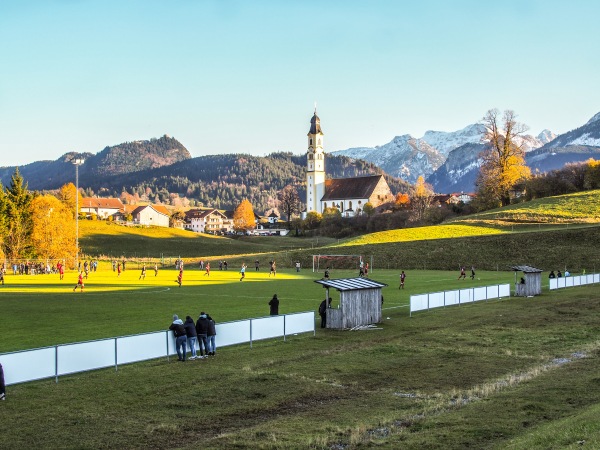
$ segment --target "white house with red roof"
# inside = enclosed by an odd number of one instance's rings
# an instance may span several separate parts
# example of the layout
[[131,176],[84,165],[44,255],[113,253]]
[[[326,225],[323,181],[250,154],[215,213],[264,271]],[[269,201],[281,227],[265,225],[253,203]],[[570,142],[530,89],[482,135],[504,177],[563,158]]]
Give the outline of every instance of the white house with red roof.
[[80,207],[80,212],[88,214],[94,214],[101,219],[105,219],[124,210],[124,206],[120,199],[116,198],[104,198],[90,197],[88,198],[83,198]]
[[139,206],[134,209],[131,214],[132,214],[134,223],[141,225],[152,226],[169,227],[169,222],[170,214],[168,210],[165,206],[161,205],[148,204],[148,205]]

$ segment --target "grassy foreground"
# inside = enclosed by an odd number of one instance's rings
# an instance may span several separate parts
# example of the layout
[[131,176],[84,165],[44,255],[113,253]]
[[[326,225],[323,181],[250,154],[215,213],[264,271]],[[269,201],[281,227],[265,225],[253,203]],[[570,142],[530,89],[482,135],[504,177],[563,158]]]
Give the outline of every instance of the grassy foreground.
[[[119,371],[102,370],[61,378],[57,385],[51,380],[9,386],[7,401],[0,404],[0,448],[7,448],[281,448],[552,448],[599,447],[600,437],[597,416],[600,399],[600,324],[600,309],[597,285],[561,290],[533,299],[514,299],[423,312],[409,319],[406,304],[409,293],[450,289],[457,285],[456,272],[409,272],[406,292],[396,289],[397,271],[375,271],[373,278],[391,284],[385,291],[385,320],[379,329],[355,332],[317,329],[317,335],[294,336],[286,342],[275,340],[219,349],[217,358],[182,363],[162,359],[119,367]],[[136,271],[130,278],[114,280],[111,272],[96,274],[88,292],[75,294],[53,282],[8,277],[10,292],[2,291],[0,325],[6,331],[0,337],[1,351],[37,345],[43,341],[72,341],[161,329],[168,325],[172,312],[196,314],[200,308],[209,310],[219,321],[266,314],[268,300],[276,291],[282,299],[281,312],[315,309],[322,294],[311,273],[281,273],[275,281],[264,276],[240,283],[231,274],[219,273],[209,282],[186,270],[189,284],[180,289],[159,281],[141,290]],[[476,283],[511,280],[513,274],[487,272]],[[174,274],[164,271],[166,282]]]

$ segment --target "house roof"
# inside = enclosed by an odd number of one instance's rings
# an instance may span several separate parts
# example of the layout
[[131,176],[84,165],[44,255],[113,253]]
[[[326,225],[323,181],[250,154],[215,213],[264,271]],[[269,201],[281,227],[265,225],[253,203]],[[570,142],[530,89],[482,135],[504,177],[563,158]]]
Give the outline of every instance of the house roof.
[[165,216],[170,216],[170,214],[166,207],[162,205],[155,205],[151,204],[149,205],[142,205],[135,208],[131,213],[134,216],[138,214],[145,209],[149,207],[153,209],[160,214],[167,215]]
[[329,179],[325,181],[325,193],[321,200],[321,201],[350,199],[361,198],[369,198],[372,194],[380,180],[383,178],[383,175],[376,175],[372,176],[349,178]]
[[362,277],[356,278],[339,279],[323,280],[315,280],[314,282],[322,285],[325,287],[331,287],[336,289],[339,291],[348,291],[357,290],[372,289],[381,288],[387,286],[387,284],[378,282],[370,279]]
[[191,218],[201,219],[213,214],[217,214],[223,216],[221,217],[228,218],[225,214],[220,211],[216,209],[199,210],[195,209],[197,210],[190,210],[185,213],[186,217],[186,219],[193,219]]
[[544,271],[542,269],[538,269],[530,266],[524,265],[521,265],[517,266],[511,266],[512,271],[521,271],[525,273],[540,273]]
[[83,198],[81,208],[94,208],[115,209],[119,210],[123,209],[124,205],[118,198],[104,198],[91,197],[87,198]]

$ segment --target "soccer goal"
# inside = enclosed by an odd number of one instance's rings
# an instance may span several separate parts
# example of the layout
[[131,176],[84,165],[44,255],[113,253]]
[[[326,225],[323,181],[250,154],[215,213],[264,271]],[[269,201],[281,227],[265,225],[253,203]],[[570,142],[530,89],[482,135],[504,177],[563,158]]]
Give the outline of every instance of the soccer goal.
[[361,255],[312,255],[313,259],[313,272],[318,272],[323,271],[328,268],[331,269],[345,269],[358,270],[361,262],[366,263],[365,258]]

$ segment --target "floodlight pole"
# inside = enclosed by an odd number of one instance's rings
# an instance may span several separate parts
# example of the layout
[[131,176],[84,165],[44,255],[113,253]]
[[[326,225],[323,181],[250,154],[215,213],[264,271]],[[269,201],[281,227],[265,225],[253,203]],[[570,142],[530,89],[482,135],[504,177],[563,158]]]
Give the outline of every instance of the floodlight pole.
[[79,166],[84,163],[84,159],[80,158],[74,158],[71,162],[75,165],[76,171],[76,248],[75,263],[75,267],[78,271],[79,265],[79,238],[78,240],[79,234],[78,222],[79,216],[79,204],[78,200],[79,194],[78,170]]

